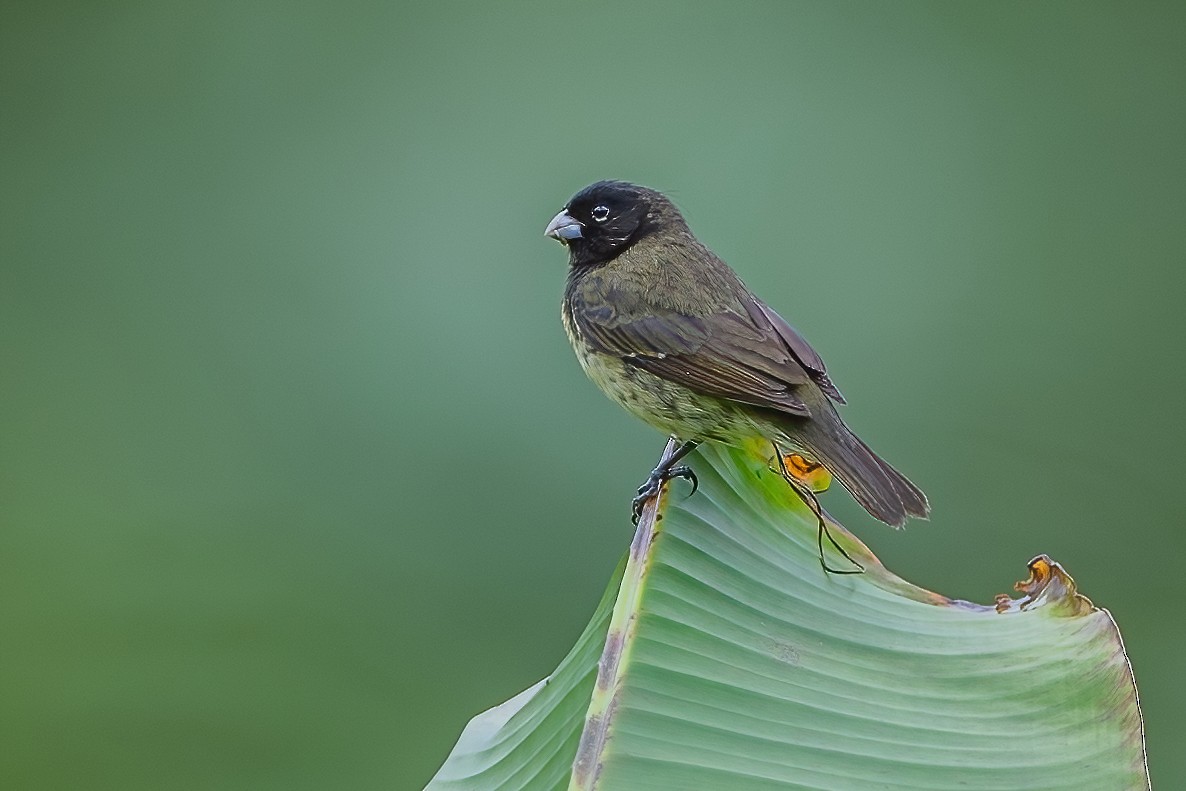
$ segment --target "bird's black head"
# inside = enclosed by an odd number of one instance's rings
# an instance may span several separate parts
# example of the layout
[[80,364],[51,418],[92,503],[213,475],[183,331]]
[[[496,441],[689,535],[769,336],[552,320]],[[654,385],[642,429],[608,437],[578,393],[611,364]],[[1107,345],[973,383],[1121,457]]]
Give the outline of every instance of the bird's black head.
[[654,190],[621,181],[601,181],[586,187],[571,198],[564,208],[548,225],[544,234],[568,246],[571,266],[595,265],[611,260],[673,216],[680,219],[678,212],[667,198]]

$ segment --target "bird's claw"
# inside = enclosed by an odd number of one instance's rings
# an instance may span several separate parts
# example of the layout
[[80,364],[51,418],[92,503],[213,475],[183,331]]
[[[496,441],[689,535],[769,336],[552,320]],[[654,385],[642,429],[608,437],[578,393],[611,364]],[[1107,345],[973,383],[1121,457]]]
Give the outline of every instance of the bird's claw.
[[680,466],[674,468],[668,472],[667,479],[677,478],[682,478],[688,480],[692,487],[689,497],[698,490],[698,479],[694,471],[689,466]]
[[689,466],[679,466],[667,470],[655,469],[650,475],[644,484],[638,488],[637,495],[632,502],[632,522],[637,525],[641,517],[644,506],[651,499],[659,494],[665,482],[674,478],[682,478],[689,481],[693,487],[689,495],[694,494],[698,488],[698,479],[694,471]]

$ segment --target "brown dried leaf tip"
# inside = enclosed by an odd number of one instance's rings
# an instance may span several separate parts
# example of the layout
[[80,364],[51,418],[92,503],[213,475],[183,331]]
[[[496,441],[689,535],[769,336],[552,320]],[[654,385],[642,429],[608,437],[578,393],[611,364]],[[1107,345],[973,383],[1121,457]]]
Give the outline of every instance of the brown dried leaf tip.
[[1096,610],[1093,603],[1086,597],[1078,593],[1076,583],[1060,564],[1043,554],[1032,559],[1028,564],[1029,578],[1016,583],[1013,588],[1024,595],[1019,599],[1012,599],[1008,594],[997,594],[995,607],[998,613],[1023,611],[1035,607],[1051,606],[1056,614],[1066,616],[1086,615]]

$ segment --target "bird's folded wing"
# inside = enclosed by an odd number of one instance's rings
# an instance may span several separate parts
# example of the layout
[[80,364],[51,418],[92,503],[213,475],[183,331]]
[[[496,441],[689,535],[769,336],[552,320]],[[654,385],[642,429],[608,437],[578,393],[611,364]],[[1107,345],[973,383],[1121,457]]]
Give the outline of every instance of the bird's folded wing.
[[766,322],[759,326],[747,313],[727,311],[704,316],[692,316],[666,311],[655,311],[645,317],[627,319],[611,309],[574,305],[573,314],[577,328],[586,343],[595,351],[618,357],[628,364],[701,393],[806,417],[811,411],[795,391],[797,387],[813,381],[812,375],[797,360],[777,331]]
[[[751,315],[759,324],[768,323],[787,345],[799,363],[806,369],[813,380],[833,401],[843,404],[847,401],[827,375],[824,363],[820,356],[796,330],[772,309],[756,297],[752,297],[753,306],[750,310]],[[756,316],[753,307],[758,311]]]

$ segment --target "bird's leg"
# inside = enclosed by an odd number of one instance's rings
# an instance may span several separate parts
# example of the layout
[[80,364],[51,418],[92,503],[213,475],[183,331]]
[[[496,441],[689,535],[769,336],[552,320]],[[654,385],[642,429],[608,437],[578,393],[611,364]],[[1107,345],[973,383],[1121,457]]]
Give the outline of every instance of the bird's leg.
[[[813,490],[787,469],[781,449],[775,444],[774,449],[781,475],[805,504],[817,519],[817,542],[819,562],[826,573],[837,574],[857,574],[865,572],[865,568],[851,557],[844,548],[839,545],[828,529],[824,512]],[[823,539],[826,535],[828,541],[857,569],[842,570],[830,568],[824,557]]]
[[667,459],[661,461],[652,471],[646,482],[638,488],[637,495],[632,502],[632,521],[637,525],[645,504],[648,500],[658,495],[664,483],[673,478],[683,478],[692,483],[692,494],[698,489],[698,480],[692,469],[687,466],[675,466],[677,462],[697,448],[700,443],[698,439],[683,442]]

